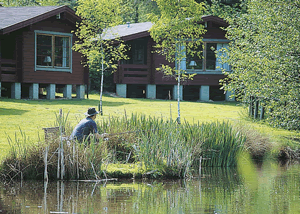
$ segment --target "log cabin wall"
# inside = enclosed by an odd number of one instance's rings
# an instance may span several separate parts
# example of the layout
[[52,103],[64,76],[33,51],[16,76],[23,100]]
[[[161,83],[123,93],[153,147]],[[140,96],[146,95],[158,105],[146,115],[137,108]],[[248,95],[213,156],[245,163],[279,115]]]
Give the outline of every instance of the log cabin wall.
[[207,23],[206,32],[203,36],[203,38],[208,39],[226,39],[225,35],[226,33],[225,31],[220,28],[225,27],[223,26],[222,26],[217,23],[215,23],[210,21],[208,22]]
[[152,48],[151,43],[152,45],[152,39],[148,36],[149,37],[144,37],[133,40],[126,43],[131,48],[127,53],[129,60],[124,60],[120,63],[116,74],[115,75],[115,82],[123,84],[148,84],[153,81],[152,62],[152,56],[151,52]]
[[[56,98],[55,92],[63,93],[63,98],[72,99],[72,91],[76,89],[76,98],[80,99],[84,99],[85,91],[85,85],[88,85],[89,79],[89,72],[87,67],[83,67],[81,63],[83,59],[81,54],[72,50],[72,46],[78,38],[71,32],[76,30],[76,22],[80,22],[81,18],[76,15],[74,11],[67,6],[52,6],[36,7],[19,7],[1,8],[0,43],[0,98],[2,95],[2,91],[4,96],[16,99],[26,98],[35,99],[43,98],[52,99]],[[12,19],[11,16],[16,14],[20,15]],[[46,96],[42,93],[46,92]]]
[[[123,97],[139,97],[166,99],[175,99],[177,95],[177,82],[175,77],[166,76],[161,72],[156,71],[162,64],[174,67],[176,63],[171,63],[166,60],[164,56],[154,52],[154,41],[150,36],[149,32],[141,32],[134,34],[122,38],[132,45],[137,41],[137,39],[148,37],[147,52],[147,64],[140,70],[136,69],[141,67],[131,62],[124,64],[120,63],[118,71],[116,72],[114,81],[117,85],[117,94]],[[205,16],[202,23],[207,31],[203,36],[203,40],[205,48],[203,52],[204,59],[195,70],[190,65],[186,72],[197,73],[192,80],[188,80],[181,83],[181,92],[184,96],[180,97],[186,100],[199,100],[208,101],[209,99],[220,100],[229,100],[229,95],[224,96],[224,91],[220,90],[219,80],[225,78],[220,68],[223,68],[217,58],[214,58],[213,53],[209,47],[213,47],[219,50],[228,45],[222,45],[229,42],[225,36],[225,31],[221,28],[227,25],[221,18],[210,16]],[[130,74],[128,72],[130,68],[135,69],[135,72]],[[142,95],[142,91],[146,91],[146,96]],[[144,70],[149,71],[146,77]],[[189,60],[197,60],[191,57]],[[230,69],[227,64],[226,70]],[[141,94],[137,96],[136,94]]]
[[1,56],[1,61],[0,65],[1,69],[0,81],[5,82],[16,82],[20,80],[21,80],[22,76],[21,63],[17,63],[17,59],[21,59],[22,61],[22,56],[20,51],[17,50],[21,50],[19,47],[21,44],[22,39],[20,38],[20,34],[19,30],[14,32],[0,36],[1,44],[1,50],[0,48]]
[[[136,65],[132,63],[120,64],[118,69],[115,75],[115,83],[124,84],[160,84],[173,85],[177,83],[174,77],[167,77],[162,74],[155,69],[161,67],[162,64],[166,65],[175,66],[175,63],[170,63],[166,60],[164,56],[154,52],[154,46],[155,44],[153,40],[150,36],[147,36],[148,40],[147,49],[147,65]],[[207,84],[210,85],[219,85],[219,78],[224,78],[224,75],[220,74],[211,74],[210,75],[208,71],[207,74],[200,74],[196,75],[193,81],[188,81],[182,84],[190,85],[188,84],[197,85]],[[225,39],[225,31],[220,28],[222,26],[217,23],[215,23],[211,22],[207,22],[207,31],[205,35],[203,35],[203,39]],[[138,37],[136,35],[131,38],[127,38],[130,42],[131,46]],[[135,69],[135,72],[128,72],[130,68]],[[145,77],[145,68],[148,72],[147,77]],[[136,71],[139,67],[143,71]]]
[[[35,71],[35,30],[49,31],[56,32],[65,33],[69,33],[73,30],[75,30],[75,26],[71,26],[67,21],[63,20],[58,20],[54,17],[53,17],[46,20],[33,24],[30,28],[26,28],[22,33],[23,39],[23,74],[22,83],[31,83],[50,84],[48,83],[57,84],[77,84],[79,85],[88,84],[83,81],[87,79],[84,76],[84,68],[81,64],[82,59],[81,54],[72,50],[72,73],[68,72],[56,71],[43,71],[39,70]],[[76,39],[75,35],[73,35],[72,40],[72,45]]]

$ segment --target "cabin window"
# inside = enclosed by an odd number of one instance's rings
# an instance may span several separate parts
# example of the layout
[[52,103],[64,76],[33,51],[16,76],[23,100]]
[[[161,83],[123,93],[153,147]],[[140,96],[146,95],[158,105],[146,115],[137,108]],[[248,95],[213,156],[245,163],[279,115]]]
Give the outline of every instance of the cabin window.
[[71,48],[72,34],[61,33],[51,32],[42,32],[38,31],[36,34],[36,52],[35,50],[36,56],[35,58],[36,62],[36,70],[64,71],[71,72],[71,68],[72,64],[71,55],[72,51]]
[[206,43],[206,57],[203,58],[206,59],[206,67],[205,65],[206,70],[216,70],[216,56],[215,52],[217,48],[215,47],[217,47],[217,43]]
[[198,71],[220,71],[223,69],[228,70],[229,66],[226,64],[222,64],[220,57],[224,55],[220,54],[216,55],[215,51],[221,50],[223,48],[227,48],[228,44],[229,43],[212,43],[204,42],[203,46],[197,47],[199,48],[195,50],[199,53],[200,51],[200,54],[194,54],[194,56],[190,55],[192,54],[187,53],[186,66],[187,69],[192,69]]
[[198,69],[202,70],[203,68],[203,46],[201,45],[192,51],[197,51],[194,54],[194,55],[187,53],[186,66],[187,69]]

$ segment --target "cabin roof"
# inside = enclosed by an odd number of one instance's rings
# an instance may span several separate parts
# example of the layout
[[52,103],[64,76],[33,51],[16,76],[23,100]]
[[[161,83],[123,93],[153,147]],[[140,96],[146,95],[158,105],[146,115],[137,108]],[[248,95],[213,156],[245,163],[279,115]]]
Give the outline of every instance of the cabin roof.
[[72,22],[81,20],[75,13],[72,9],[67,6],[33,6],[31,7],[0,7],[0,34],[5,34],[19,29],[30,25],[51,17],[64,12],[68,13],[72,19]]
[[[149,31],[153,24],[150,22],[146,22],[142,23],[136,23],[120,25],[114,27],[110,30],[107,31],[103,38],[104,39],[113,39],[118,37],[124,40],[125,41],[143,37],[148,36],[150,35]],[[206,16],[202,16],[202,20],[200,23],[208,22],[209,21],[214,22],[222,26],[227,27],[228,23],[224,20],[218,17],[210,15],[204,15]]]
[[143,23],[133,23],[121,25],[116,26],[108,30],[104,36],[103,39],[113,39],[117,37],[119,37],[126,40],[126,37],[131,36],[137,34],[145,33],[149,35],[149,31],[153,24],[150,22],[145,22]]

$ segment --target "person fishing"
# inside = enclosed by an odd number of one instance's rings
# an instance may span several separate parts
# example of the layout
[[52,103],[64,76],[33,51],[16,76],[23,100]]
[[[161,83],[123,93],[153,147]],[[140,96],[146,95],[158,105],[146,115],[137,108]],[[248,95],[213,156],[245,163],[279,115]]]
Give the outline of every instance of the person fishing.
[[96,108],[88,108],[88,112],[84,113],[87,117],[79,122],[74,129],[70,137],[71,140],[76,140],[79,142],[90,142],[92,136],[94,136],[98,141],[100,138],[104,138],[107,137],[107,133],[99,134],[95,120],[99,112],[94,109]]

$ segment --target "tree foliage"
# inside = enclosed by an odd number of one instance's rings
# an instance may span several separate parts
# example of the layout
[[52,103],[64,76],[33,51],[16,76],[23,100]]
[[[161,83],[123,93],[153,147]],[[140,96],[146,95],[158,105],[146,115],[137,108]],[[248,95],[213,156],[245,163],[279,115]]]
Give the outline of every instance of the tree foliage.
[[74,5],[75,7],[76,5],[77,0],[6,0],[4,1],[3,2],[3,6],[8,7],[25,6],[50,6],[63,5],[67,5],[74,9]]
[[149,21],[148,14],[153,13],[159,15],[159,11],[156,2],[151,0],[122,0],[122,4],[124,7],[124,12],[122,15],[124,22],[138,23],[145,22]]
[[253,96],[263,100],[266,108],[270,110],[267,121],[274,126],[290,129],[300,129],[300,29],[300,4],[299,0],[252,0],[247,2],[247,12],[228,19],[230,26],[227,30],[227,37],[232,41],[229,48],[230,55],[229,61],[234,72],[228,74],[228,79],[223,83],[226,90],[230,90],[235,91],[236,96],[243,101],[248,101],[249,97]]
[[114,31],[114,27],[122,23],[122,18],[123,8],[121,4],[123,0],[78,0],[78,5],[76,13],[78,15],[82,18],[82,22],[78,24],[77,29],[75,33],[79,40],[75,42],[74,50],[78,51],[83,54],[87,61],[86,61],[89,66],[95,69],[102,74],[101,83],[100,100],[101,112],[102,114],[102,94],[104,71],[107,69],[113,70],[117,68],[117,62],[125,57],[126,47],[119,38],[119,36]]
[[180,71],[182,77],[189,77],[185,73],[185,68],[179,68],[182,61],[186,58],[186,53],[197,54],[201,57],[201,53],[194,50],[202,44],[202,36],[205,32],[204,26],[197,23],[201,22],[204,11],[204,4],[195,2],[192,0],[178,0],[174,1],[170,0],[165,1],[161,0],[157,0],[157,2],[161,15],[153,15],[152,13],[151,19],[154,24],[150,30],[150,34],[156,43],[155,47],[157,52],[165,56],[167,60],[171,63],[175,62],[177,64],[174,68],[166,65],[159,69],[165,72],[166,75],[175,75]]
[[241,13],[246,13],[245,4],[247,0],[222,0],[201,0],[205,2],[206,6],[206,14],[217,16],[226,20],[231,17]]
[[186,73],[185,64],[186,52],[192,55],[196,54],[201,58],[201,52],[195,52],[196,48],[202,44],[202,36],[205,31],[204,26],[200,24],[202,16],[205,8],[203,3],[198,3],[193,0],[156,0],[158,7],[160,11],[160,15],[152,15],[151,19],[154,24],[150,30],[150,35],[156,43],[155,47],[157,52],[165,56],[168,61],[172,63],[175,62],[175,67],[167,65],[162,65],[162,67],[157,69],[164,72],[167,75],[176,76],[178,83],[178,90],[177,94],[178,100],[178,121],[180,124],[180,96],[179,89],[181,81],[186,78],[192,78],[193,75]]
[[102,59],[104,59],[103,63],[105,68],[116,68],[116,61],[117,61],[125,57],[124,53],[125,49],[125,45],[118,39],[118,35],[112,33],[112,29],[116,26],[122,23],[122,16],[121,18],[122,11],[121,0],[79,0],[77,9],[76,14],[82,18],[82,22],[78,26],[76,33],[76,36],[80,39],[74,44],[74,49],[82,53],[87,59],[87,64],[93,65],[97,67],[99,72],[101,68]]

